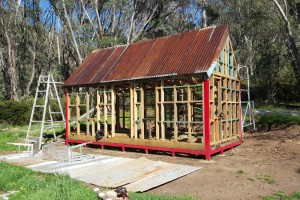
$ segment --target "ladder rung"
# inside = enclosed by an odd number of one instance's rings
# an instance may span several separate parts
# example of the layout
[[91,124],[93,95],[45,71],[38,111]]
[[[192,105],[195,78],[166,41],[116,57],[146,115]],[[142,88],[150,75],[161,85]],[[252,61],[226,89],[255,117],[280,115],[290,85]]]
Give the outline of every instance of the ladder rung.
[[43,121],[35,120],[30,121],[33,123],[41,122]]
[[36,105],[33,107],[44,107],[44,105]]
[[61,114],[61,112],[49,112],[52,114]]

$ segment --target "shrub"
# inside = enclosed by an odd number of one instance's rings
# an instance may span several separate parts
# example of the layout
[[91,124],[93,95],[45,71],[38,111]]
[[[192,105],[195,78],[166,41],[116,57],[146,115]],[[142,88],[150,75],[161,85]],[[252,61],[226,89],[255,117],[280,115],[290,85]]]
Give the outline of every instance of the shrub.
[[[34,100],[33,98],[25,98],[20,101],[7,100],[5,101],[0,101],[0,123],[4,123],[12,125],[27,125],[29,122],[31,114],[33,104]],[[41,117],[43,112],[43,108],[36,108],[35,112],[34,119],[38,119],[41,120]],[[52,111],[59,111],[59,107],[56,101],[49,99],[51,106]],[[37,105],[43,105],[44,103],[44,99],[40,98],[37,101]],[[53,120],[61,120],[60,116],[57,115],[52,117],[56,118]],[[49,114],[47,112],[46,116],[46,120],[49,118]],[[61,102],[64,112],[64,101]]]

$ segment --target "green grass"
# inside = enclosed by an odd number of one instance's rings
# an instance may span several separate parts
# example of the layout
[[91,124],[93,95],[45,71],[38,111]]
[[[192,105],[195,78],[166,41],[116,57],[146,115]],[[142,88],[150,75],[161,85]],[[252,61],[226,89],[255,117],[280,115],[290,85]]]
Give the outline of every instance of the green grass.
[[241,175],[245,173],[243,170],[239,170],[235,172],[239,175]]
[[147,193],[135,193],[129,192],[129,198],[132,200],[196,200],[196,198],[188,196],[168,196],[158,195]]
[[[18,126],[12,127],[14,126],[4,124],[0,124],[0,154],[1,156],[1,151],[14,151],[18,150],[18,147],[19,146],[6,144],[8,142],[17,142],[24,143],[24,140],[19,140],[21,139],[25,139],[26,137],[27,130],[28,126]],[[31,130],[36,132],[31,135],[38,136],[39,134],[39,128],[41,128],[37,125],[33,125],[31,129]],[[53,133],[48,131],[44,133],[44,137],[53,137]],[[56,129],[56,132],[57,136],[63,134],[63,129]],[[21,150],[25,150],[26,147],[21,147]]]
[[[9,196],[9,199],[14,200],[25,200],[29,199],[34,200],[41,200],[39,199],[48,200],[58,199],[61,200],[82,200],[97,199],[97,194],[81,182],[73,179],[66,175],[61,175],[46,173],[36,172],[30,169],[24,167],[16,166],[10,164],[5,162],[0,161],[0,191],[6,192],[11,191],[19,191],[14,194]],[[137,200],[195,200],[195,198],[187,196],[165,196],[146,193],[136,193],[130,192],[129,195],[130,199]]]
[[261,116],[258,121],[257,124],[260,129],[264,129],[267,128],[268,130],[268,131],[273,127],[287,126],[296,124],[300,125],[300,116],[294,116],[275,114],[270,114],[262,116]]
[[[18,147],[14,145],[9,145],[5,143],[7,142],[17,142],[19,138],[24,138],[26,137],[26,133],[25,132],[21,132],[19,131],[15,132],[11,130],[2,130],[1,128],[0,133],[0,153],[1,155],[1,151],[13,151],[18,149]],[[22,140],[21,142],[23,142]]]
[[82,183],[76,180],[72,179],[66,175],[62,175],[50,174],[35,172],[29,169],[22,167],[14,166],[5,162],[0,162],[0,190],[5,191],[5,192],[14,190],[19,191],[8,198],[11,199],[25,200],[29,199],[36,200],[44,199],[42,200],[63,199],[77,200],[88,199],[97,199],[97,195],[89,188]]
[[300,200],[300,192],[296,192],[290,195],[289,195],[284,192],[280,191],[272,195],[266,196],[262,199],[265,200]]
[[276,182],[274,178],[269,175],[258,175],[256,176],[257,180],[259,180],[272,185],[276,183],[274,182]]
[[296,111],[300,111],[300,103],[292,104],[275,104],[267,103],[255,102],[255,108],[258,109],[263,110],[280,111],[285,110]]

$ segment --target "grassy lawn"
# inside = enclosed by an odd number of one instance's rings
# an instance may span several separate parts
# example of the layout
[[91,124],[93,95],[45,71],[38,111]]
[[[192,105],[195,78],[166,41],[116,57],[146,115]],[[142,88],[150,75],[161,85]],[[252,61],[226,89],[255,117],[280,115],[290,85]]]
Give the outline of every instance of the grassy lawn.
[[268,131],[272,128],[276,127],[293,125],[297,124],[300,125],[300,116],[283,115],[277,114],[268,114],[260,117],[259,118],[257,122],[257,126],[261,129],[267,129]]
[[[9,199],[25,200],[29,199],[34,200],[41,200],[39,199],[48,200],[58,199],[62,200],[66,199],[71,200],[82,200],[97,199],[97,194],[81,182],[73,179],[66,175],[61,175],[46,173],[35,172],[30,169],[24,167],[14,166],[5,162],[0,161],[0,191],[4,192],[13,191],[18,191],[18,192],[9,196]],[[147,193],[129,193],[130,199],[143,200],[195,200],[195,198],[185,196],[181,197],[178,197],[155,195]]]
[[[4,193],[10,191],[18,191],[18,192],[9,196],[9,199],[28,200],[26,199],[39,200],[68,199],[72,200],[81,199],[79,200],[97,199],[97,194],[81,182],[73,179],[66,175],[61,175],[46,173],[35,172],[24,167],[14,166],[5,162],[0,161],[0,193]],[[24,142],[19,140],[19,138],[25,138],[27,128],[26,126],[18,127],[13,127],[0,124],[0,156],[4,152],[12,152],[17,150],[17,146],[5,144],[8,142]],[[194,200],[195,198],[185,196],[177,197],[156,195],[147,193],[135,193],[129,192],[130,199],[145,200]]]
[[280,191],[272,195],[266,196],[262,199],[265,200],[299,200],[300,198],[300,192],[296,192],[290,195],[289,195],[284,192]]
[[78,181],[74,180],[69,177],[65,175],[48,174],[36,172],[33,171],[24,167],[20,167],[11,165],[5,162],[0,162],[0,190],[5,191],[5,192],[14,190],[19,191],[11,196],[10,195],[10,199],[16,199],[20,200],[24,199],[38,199],[36,200],[44,199],[42,200],[51,199],[72,199],[76,200],[89,199],[97,199],[96,194],[89,188],[82,183]]

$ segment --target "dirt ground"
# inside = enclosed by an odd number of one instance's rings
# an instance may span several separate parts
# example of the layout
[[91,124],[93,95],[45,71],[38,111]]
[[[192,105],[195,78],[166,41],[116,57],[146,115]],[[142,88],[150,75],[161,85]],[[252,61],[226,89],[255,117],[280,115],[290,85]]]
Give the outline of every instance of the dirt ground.
[[212,161],[207,161],[202,158],[181,156],[173,157],[168,154],[159,153],[146,155],[142,152],[122,152],[119,150],[101,150],[94,148],[85,148],[83,153],[90,153],[133,158],[145,157],[151,160],[157,160],[172,163],[188,165],[201,167],[201,169],[195,172],[151,190],[147,192],[158,194],[171,195],[188,195],[196,197],[196,199],[215,199],[213,200],[222,199],[262,199],[264,196],[273,194],[280,191],[290,194],[297,191],[300,192],[300,126],[295,125],[266,132],[245,133],[244,143],[231,150],[226,151],[223,155],[218,154],[212,157]]
[[266,132],[245,133],[244,143],[233,150],[226,151],[224,155],[217,155],[213,156],[211,161],[207,161],[202,158],[180,157],[172,157],[168,155],[148,154],[107,150],[100,150],[100,154],[136,158],[144,156],[149,159],[163,161],[171,163],[182,164],[201,167],[201,169],[193,173],[161,186],[149,191],[151,193],[169,195],[182,195],[187,194],[203,200],[210,199],[262,199],[264,196],[273,194],[279,191],[283,191],[289,194],[300,190],[300,126],[295,125]]

